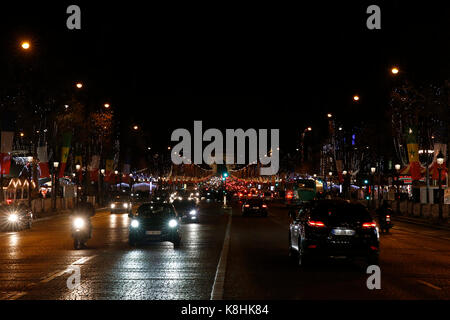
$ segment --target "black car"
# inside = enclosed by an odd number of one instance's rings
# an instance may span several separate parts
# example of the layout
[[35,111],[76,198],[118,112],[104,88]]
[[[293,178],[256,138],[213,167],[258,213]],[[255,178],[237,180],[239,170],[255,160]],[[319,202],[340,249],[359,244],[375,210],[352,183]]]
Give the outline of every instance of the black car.
[[265,217],[267,217],[268,214],[267,205],[263,199],[259,198],[255,198],[251,199],[245,200],[242,206],[242,214],[243,216],[252,214],[259,215]]
[[109,205],[111,214],[116,213],[130,213],[132,210],[132,205],[131,200],[129,195],[125,194],[116,194],[118,195],[113,195],[110,201]]
[[303,265],[308,262],[311,258],[318,257],[345,257],[349,258],[358,257],[362,257],[366,258],[369,264],[378,264],[379,254],[379,235],[377,226],[367,209],[363,205],[357,204],[352,204],[345,201],[333,200],[320,200],[316,201],[312,201],[300,207],[295,214],[290,214],[293,220],[290,225],[289,232],[289,253],[291,257],[295,257],[299,265]]
[[13,231],[25,229],[30,229],[32,224],[33,216],[32,211],[26,206],[22,204],[12,204],[8,205],[3,203],[0,207],[0,229],[2,230]]
[[183,221],[190,222],[198,222],[199,220],[199,209],[195,200],[174,200],[172,204],[173,204],[177,213],[181,218]]
[[131,214],[130,213],[131,221],[129,228],[129,241],[130,245],[135,245],[138,243],[149,241],[154,241],[159,242],[168,241],[173,243],[175,248],[180,246],[181,238],[179,231],[179,218],[172,204],[156,202],[150,202],[142,205],[138,208],[136,216]]

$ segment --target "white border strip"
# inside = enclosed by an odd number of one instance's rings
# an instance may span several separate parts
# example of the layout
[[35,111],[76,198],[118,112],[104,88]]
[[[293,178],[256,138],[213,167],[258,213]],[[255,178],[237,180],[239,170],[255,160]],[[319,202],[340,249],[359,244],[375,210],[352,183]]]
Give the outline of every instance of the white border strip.
[[220,258],[217,267],[214,281],[211,294],[210,300],[222,300],[223,296],[225,277],[226,270],[227,264],[227,260],[230,242],[230,233],[232,217],[232,210],[229,215],[228,223],[227,224],[225,236]]

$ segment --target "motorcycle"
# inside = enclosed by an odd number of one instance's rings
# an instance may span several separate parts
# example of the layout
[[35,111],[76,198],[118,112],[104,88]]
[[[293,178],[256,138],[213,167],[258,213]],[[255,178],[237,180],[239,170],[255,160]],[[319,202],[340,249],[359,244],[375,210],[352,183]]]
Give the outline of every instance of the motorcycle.
[[84,216],[78,215],[79,216],[74,216],[72,222],[72,236],[74,240],[74,248],[75,250],[83,248],[86,246],[86,242],[90,239],[91,235],[91,231],[90,222],[88,218]]
[[393,227],[393,225],[391,221],[391,215],[392,209],[387,209],[387,210],[379,215],[379,219],[380,231],[388,233],[389,231],[389,229]]

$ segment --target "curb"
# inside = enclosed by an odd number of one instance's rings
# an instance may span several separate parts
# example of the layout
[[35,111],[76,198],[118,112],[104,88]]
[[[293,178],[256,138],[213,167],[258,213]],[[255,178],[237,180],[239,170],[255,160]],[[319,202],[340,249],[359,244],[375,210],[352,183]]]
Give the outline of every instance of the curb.
[[396,220],[400,222],[403,222],[418,225],[432,228],[437,229],[443,230],[450,231],[450,227],[446,226],[439,225],[424,221],[417,221],[417,220],[406,217],[400,216],[397,216],[393,217],[394,222]]

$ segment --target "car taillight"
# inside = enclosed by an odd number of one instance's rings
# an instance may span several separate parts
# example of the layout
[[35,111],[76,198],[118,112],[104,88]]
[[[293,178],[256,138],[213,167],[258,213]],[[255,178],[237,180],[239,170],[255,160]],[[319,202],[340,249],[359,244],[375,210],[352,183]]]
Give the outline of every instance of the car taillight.
[[319,221],[311,221],[311,220],[307,222],[309,226],[314,227],[325,227],[325,224],[323,222]]
[[374,228],[376,227],[376,223],[374,222],[366,222],[368,223],[363,223],[362,226],[364,228]]
[[267,205],[263,204],[262,206],[263,208],[267,208]]
[[390,215],[386,215],[386,218],[390,218]]
[[293,193],[292,192],[288,192],[286,195],[287,200],[288,199],[292,199],[293,197]]

